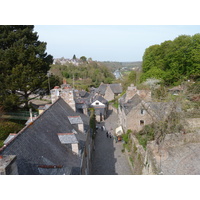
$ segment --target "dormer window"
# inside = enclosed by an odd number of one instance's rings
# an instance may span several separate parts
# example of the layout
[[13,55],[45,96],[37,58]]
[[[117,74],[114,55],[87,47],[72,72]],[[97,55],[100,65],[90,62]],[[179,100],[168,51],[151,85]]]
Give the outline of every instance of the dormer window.
[[99,102],[96,102],[96,105],[99,105]]

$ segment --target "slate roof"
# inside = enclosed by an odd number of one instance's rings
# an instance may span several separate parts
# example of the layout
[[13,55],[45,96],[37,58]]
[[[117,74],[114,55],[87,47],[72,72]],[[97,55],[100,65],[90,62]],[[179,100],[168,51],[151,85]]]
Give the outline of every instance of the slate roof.
[[105,95],[105,92],[107,88],[107,84],[102,84],[97,88],[96,92],[97,92],[102,95]]
[[80,116],[68,116],[68,118],[71,124],[83,124],[83,122]]
[[104,104],[108,104],[108,101],[104,98],[101,96],[97,95],[92,98],[92,102],[93,102],[97,100]]
[[122,93],[122,86],[119,84],[110,84],[110,88],[111,88],[114,94],[118,94]]
[[[158,120],[163,119],[163,118],[168,116],[169,114],[170,112],[171,114],[172,103],[168,102],[147,102],[146,104],[145,102],[145,107],[148,107],[149,111],[152,111],[153,112],[155,117],[157,117]],[[178,112],[181,112],[181,108],[178,104],[175,109],[177,113]]]
[[67,117],[68,116],[75,116],[77,115],[67,103],[61,98],[60,98],[40,115],[38,117],[33,123],[31,123],[20,131],[14,139],[10,141],[7,145],[2,147],[0,150],[1,155],[17,155],[17,161],[16,159],[19,174],[29,175],[30,174],[41,174],[41,170],[38,170],[38,165],[49,165],[49,161],[53,165],[62,165],[65,172],[71,173],[73,172],[69,170],[80,168],[81,158],[71,152],[62,145],[57,134],[58,133],[72,133],[74,129],[77,132],[76,137],[83,148],[86,138],[86,134],[82,133],[71,124]]
[[62,144],[73,144],[78,143],[78,141],[74,133],[58,133],[58,135],[59,139]]
[[132,109],[132,108],[136,106],[140,103],[141,103],[142,100],[141,99],[137,93],[136,95],[134,95],[131,99],[126,102],[128,103],[125,103],[121,102],[121,106],[123,110],[124,109],[125,114],[128,115],[128,114]]
[[119,84],[102,84],[97,88],[97,92],[102,95],[105,95],[105,92],[108,86],[110,86],[110,87],[114,94],[118,94],[122,93],[122,86]]

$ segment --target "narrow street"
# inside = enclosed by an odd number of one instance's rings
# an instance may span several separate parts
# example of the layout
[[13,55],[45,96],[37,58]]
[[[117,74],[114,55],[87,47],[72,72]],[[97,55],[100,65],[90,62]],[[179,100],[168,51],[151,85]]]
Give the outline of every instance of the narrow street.
[[107,119],[99,124],[96,125],[100,127],[105,126],[105,131],[98,129],[97,132],[95,139],[95,150],[93,155],[92,164],[92,175],[131,175],[132,173],[127,159],[125,153],[122,153],[123,146],[123,142],[115,142],[114,137],[110,138],[106,136],[106,130],[110,131],[112,127],[112,132],[113,134],[115,129],[118,125],[117,123],[118,121],[117,114],[111,110],[109,110]]

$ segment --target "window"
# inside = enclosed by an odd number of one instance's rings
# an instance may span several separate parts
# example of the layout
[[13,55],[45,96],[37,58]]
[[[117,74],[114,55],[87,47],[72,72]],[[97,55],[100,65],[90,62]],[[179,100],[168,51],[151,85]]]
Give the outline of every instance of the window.
[[99,105],[99,102],[96,102],[96,105]]
[[144,112],[144,109],[141,109],[141,113],[143,116]]
[[140,120],[140,126],[144,126],[144,120]]

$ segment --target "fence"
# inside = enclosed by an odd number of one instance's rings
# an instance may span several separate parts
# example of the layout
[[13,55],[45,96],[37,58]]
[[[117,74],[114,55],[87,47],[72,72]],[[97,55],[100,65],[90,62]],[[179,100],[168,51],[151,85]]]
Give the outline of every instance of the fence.
[[[27,119],[31,116],[30,115],[29,111],[22,111],[20,112],[6,112],[3,116],[2,114],[2,118],[7,119],[14,119],[25,120],[29,120]],[[32,112],[33,117],[34,116],[38,116],[38,113],[36,112]]]

